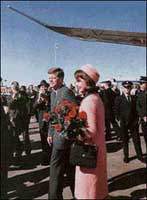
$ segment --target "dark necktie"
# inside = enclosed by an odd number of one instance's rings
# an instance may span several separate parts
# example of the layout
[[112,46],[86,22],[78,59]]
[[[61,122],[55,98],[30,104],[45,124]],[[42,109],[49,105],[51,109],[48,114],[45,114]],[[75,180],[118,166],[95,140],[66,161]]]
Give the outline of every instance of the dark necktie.
[[130,104],[131,100],[131,97],[129,95],[128,97],[128,101]]

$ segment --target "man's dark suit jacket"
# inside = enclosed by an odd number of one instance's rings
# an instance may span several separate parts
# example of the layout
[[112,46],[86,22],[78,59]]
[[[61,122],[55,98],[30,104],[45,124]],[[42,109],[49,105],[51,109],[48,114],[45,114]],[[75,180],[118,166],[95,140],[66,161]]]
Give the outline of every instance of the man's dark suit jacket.
[[[55,91],[57,92],[53,91],[51,93],[51,112],[55,111],[54,110],[57,106],[57,105],[61,103],[63,99],[67,100],[67,101],[76,103],[76,99],[74,93],[68,88],[64,85],[63,85],[58,89]],[[71,142],[63,137],[63,136],[58,133],[56,133],[52,127],[51,128],[51,124],[49,127],[48,134],[52,136],[53,138],[53,144],[55,148],[60,150],[65,149],[70,147]]]
[[136,109],[136,98],[135,96],[131,96],[131,100],[130,104],[124,94],[121,95],[117,97],[116,96],[115,105],[115,113],[116,117],[120,119],[121,120],[125,121],[129,123],[132,123],[138,119],[138,117]]
[[143,92],[138,93],[137,98],[137,111],[140,117],[142,118],[146,116],[147,116],[147,105],[146,107],[147,101],[147,91],[143,91]]
[[107,89],[100,92],[100,95],[104,104],[105,112],[105,118],[107,119],[111,119],[113,114],[114,109],[114,105],[116,96],[116,93],[110,88]]
[[37,95],[34,103],[33,107],[38,113],[39,128],[41,131],[44,127],[43,114],[46,112],[50,111],[50,92],[47,92],[46,95],[48,97],[48,101],[47,105],[44,101],[40,101],[39,103],[37,102],[39,94]]

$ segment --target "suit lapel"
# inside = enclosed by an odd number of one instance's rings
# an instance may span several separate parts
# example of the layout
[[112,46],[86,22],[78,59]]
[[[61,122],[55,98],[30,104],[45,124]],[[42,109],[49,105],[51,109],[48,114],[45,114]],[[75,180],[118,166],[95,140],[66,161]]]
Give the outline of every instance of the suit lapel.
[[51,110],[53,111],[60,102],[61,102],[62,98],[62,87],[58,89],[56,94],[53,90],[52,92],[51,99]]
[[51,93],[51,111],[53,111],[55,107],[56,98],[56,94],[53,90]]
[[127,98],[124,93],[122,95],[125,102],[128,103],[129,103],[127,99]]
[[57,93],[55,95],[54,104],[55,108],[60,102],[59,103],[60,93],[59,95],[60,91],[59,93],[60,90],[57,90]]
[[130,102],[125,95],[124,93],[123,96],[123,97],[128,104],[130,105],[132,100],[131,95],[130,98]]

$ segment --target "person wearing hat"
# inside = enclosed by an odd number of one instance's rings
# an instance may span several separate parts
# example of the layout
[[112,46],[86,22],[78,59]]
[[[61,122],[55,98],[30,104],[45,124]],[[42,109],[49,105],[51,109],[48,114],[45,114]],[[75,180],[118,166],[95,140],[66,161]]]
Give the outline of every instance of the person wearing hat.
[[35,112],[39,113],[38,114],[39,129],[41,141],[42,149],[42,157],[41,164],[44,165],[49,165],[49,154],[50,150],[49,146],[47,142],[47,134],[48,130],[46,122],[43,120],[43,116],[45,112],[49,112],[50,110],[50,92],[48,92],[48,90],[49,84],[44,80],[42,80],[38,86],[39,90],[39,92],[36,97],[33,107]]
[[116,98],[115,105],[115,113],[118,120],[120,120],[120,125],[121,135],[123,142],[123,148],[124,158],[124,162],[127,163],[129,162],[129,130],[134,144],[134,145],[137,156],[137,158],[141,161],[143,161],[142,154],[140,138],[138,130],[138,116],[136,108],[136,97],[133,95],[131,95],[131,91],[133,84],[131,81],[125,81],[123,82],[122,83],[123,88],[123,92],[121,95]]
[[136,103],[137,108],[138,116],[139,114],[141,124],[142,130],[146,144],[147,146],[147,106],[146,108],[147,100],[147,77],[145,76],[141,76],[140,79],[140,93],[138,93],[137,98],[137,105]]
[[[74,183],[75,167],[70,165],[69,162],[69,156],[71,143],[70,140],[65,139],[61,134],[54,131],[50,125],[49,124],[48,135],[48,144],[52,146],[52,150],[50,164],[50,170],[49,191],[49,199],[63,199],[62,193],[64,184],[63,186],[64,173],[67,173],[67,176],[69,176],[70,183],[70,187],[72,194],[74,191]],[[69,102],[77,103],[76,100],[74,93],[63,83],[64,79],[64,72],[61,68],[55,67],[53,67],[48,70],[48,78],[51,90],[51,112],[53,112],[56,107],[64,100],[66,100]]]
[[34,86],[33,85],[29,85],[27,89],[27,93],[29,98],[30,98],[31,102],[31,116],[30,117],[33,115],[35,115],[37,121],[38,121],[38,117],[37,112],[34,112],[33,107],[33,105],[35,101],[37,95],[37,91],[34,90]]
[[106,150],[104,130],[104,107],[100,97],[97,91],[96,83],[99,79],[99,74],[97,70],[90,64],[86,64],[74,73],[76,81],[76,87],[80,94],[84,97],[80,105],[79,111],[84,111],[87,115],[87,121],[88,125],[87,132],[84,138],[83,137],[84,141],[90,144],[96,144],[98,147],[97,167],[94,169],[90,169],[82,167],[76,166],[75,185],[75,199],[106,199],[108,195],[107,174],[106,154]]

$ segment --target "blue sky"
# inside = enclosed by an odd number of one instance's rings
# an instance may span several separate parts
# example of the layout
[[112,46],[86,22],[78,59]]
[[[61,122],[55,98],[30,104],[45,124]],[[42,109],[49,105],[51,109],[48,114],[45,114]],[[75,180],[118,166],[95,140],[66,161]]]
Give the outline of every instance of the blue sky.
[[58,49],[56,49],[56,54],[57,58],[56,62],[56,66],[63,68],[65,72],[65,82],[67,85],[74,80],[73,74],[78,68],[87,63],[89,63],[96,67],[100,74],[100,81],[114,77],[115,78],[137,79],[146,72],[146,48],[142,47],[124,45],[112,44],[93,42],[89,42],[77,40],[71,38],[54,32],[44,28],[39,25],[16,13],[7,8],[8,4],[40,20],[50,25],[78,27],[103,29],[139,32],[146,32],[146,5],[145,1],[117,1],[119,2],[110,1],[61,1],[1,1],[1,74],[2,78],[7,80],[7,84],[9,85],[11,81],[16,80],[25,85],[33,84],[37,85],[42,79],[47,79],[47,72],[50,67],[55,66],[55,57],[54,44],[58,43]]

